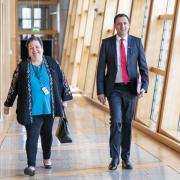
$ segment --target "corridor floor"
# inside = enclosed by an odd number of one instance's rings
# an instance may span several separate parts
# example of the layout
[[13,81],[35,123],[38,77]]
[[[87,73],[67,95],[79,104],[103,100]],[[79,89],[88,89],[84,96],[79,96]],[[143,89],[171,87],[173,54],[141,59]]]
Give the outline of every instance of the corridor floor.
[[131,153],[131,161],[134,166],[134,170],[122,170],[121,163],[116,171],[108,171],[108,165],[110,161],[109,154],[109,144],[108,146],[109,132],[108,113],[91,104],[84,98],[80,96],[75,96],[73,101],[68,104],[66,111],[73,139],[73,143],[65,144],[60,144],[58,140],[55,136],[58,121],[56,118],[54,125],[53,134],[54,136],[52,148],[52,157],[53,167],[50,171],[43,168],[42,159],[42,152],[39,140],[38,149],[36,173],[34,177],[31,177],[24,175],[23,170],[26,166],[25,141],[26,140],[24,127],[16,123],[16,120],[7,120],[10,124],[7,132],[3,132],[6,126],[1,122],[0,127],[0,179],[5,180],[75,180],[180,180],[180,154],[169,149],[165,146],[153,140],[144,134],[133,128],[133,133]]

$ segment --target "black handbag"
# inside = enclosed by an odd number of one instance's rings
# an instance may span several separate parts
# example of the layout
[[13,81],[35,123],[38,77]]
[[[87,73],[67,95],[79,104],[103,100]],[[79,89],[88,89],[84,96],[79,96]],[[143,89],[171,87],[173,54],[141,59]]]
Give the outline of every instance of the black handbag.
[[68,124],[68,122],[66,116],[64,117],[60,118],[62,117],[60,117],[58,125],[56,132],[56,136],[59,140],[61,143],[71,143],[72,141],[70,130]]

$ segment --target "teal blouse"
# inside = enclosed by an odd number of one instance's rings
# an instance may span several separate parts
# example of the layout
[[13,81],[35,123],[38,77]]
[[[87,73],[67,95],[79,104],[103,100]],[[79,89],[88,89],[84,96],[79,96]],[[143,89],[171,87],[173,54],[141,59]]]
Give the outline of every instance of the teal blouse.
[[[30,64],[30,81],[32,93],[32,115],[38,115],[47,114],[51,114],[51,105],[50,86],[50,80],[44,63],[42,63],[40,67]],[[46,89],[44,93],[43,89]]]

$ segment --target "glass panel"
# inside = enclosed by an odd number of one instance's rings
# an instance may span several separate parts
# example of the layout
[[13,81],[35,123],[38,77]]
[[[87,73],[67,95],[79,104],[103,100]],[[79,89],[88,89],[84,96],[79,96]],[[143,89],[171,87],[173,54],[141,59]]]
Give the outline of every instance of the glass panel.
[[167,4],[166,13],[169,14],[173,14],[174,12],[174,8],[176,0],[167,0]]
[[168,112],[173,118],[174,119],[170,118],[169,119],[167,118],[163,119],[162,127],[163,131],[167,133],[174,138],[180,142],[180,115],[176,118],[173,117],[176,115],[172,114],[174,113]]
[[156,126],[152,124],[156,124],[158,120],[160,107],[161,97],[162,92],[163,84],[164,77],[163,77],[159,75],[157,75],[156,78],[155,86],[154,91],[153,101],[151,111],[150,118],[152,122],[151,123],[154,128],[156,127]]
[[146,32],[148,18],[150,6],[150,0],[146,0],[146,3],[144,17],[143,24],[141,36],[142,42],[144,44]]
[[[57,24],[57,6],[55,5],[30,5],[20,4],[18,10],[18,15],[19,29],[29,29],[34,28],[32,27],[43,29],[41,30],[48,29],[52,29],[52,24],[55,23]],[[31,20],[31,24],[30,26],[30,22]]]
[[34,19],[41,19],[41,8],[34,8]]
[[25,29],[31,29],[31,20],[22,20],[22,28]]
[[[137,110],[135,119],[139,121],[143,124],[149,127],[150,130],[156,131],[157,128],[156,128],[159,122],[159,116],[161,108],[161,102],[164,84],[164,76],[158,75],[155,73],[149,72],[149,75],[151,80],[150,89],[151,93],[146,95],[145,96],[141,101],[140,99],[137,105]],[[166,20],[165,22],[164,20],[163,28],[161,44],[159,54],[158,62],[157,67],[162,70],[166,71],[166,67],[168,59],[169,47],[171,35],[172,25],[172,21],[170,20]],[[146,1],[146,8],[144,18],[142,33],[142,38],[146,37],[145,36],[146,27],[147,23],[148,9],[150,5],[150,3],[148,6],[149,1]],[[174,10],[175,0],[170,1],[166,0],[166,5],[165,14],[172,14]],[[146,107],[145,109],[141,107]]]
[[22,8],[22,18],[25,19],[31,19],[31,8]]
[[[162,117],[162,123],[159,131],[166,135],[168,134],[174,139],[180,142],[180,108],[179,110],[180,105],[180,101],[178,97],[180,96],[180,83],[177,83],[180,76],[178,75],[180,75],[179,71],[175,70],[178,68],[179,60],[180,59],[173,59],[173,61],[169,70],[169,76],[166,93],[166,97],[164,103],[164,107]],[[161,54],[163,60],[161,61],[160,59],[159,63],[159,68],[164,69],[167,67],[165,67],[167,59],[168,48],[167,43],[165,43],[162,49],[164,49],[164,53]],[[164,26],[166,26],[166,30],[165,35],[167,37],[162,40],[170,42],[170,33],[172,24],[168,21],[166,21]],[[175,0],[168,0],[167,10],[167,14],[173,14],[174,10]],[[176,73],[174,73],[174,69],[176,72]]]
[[163,70],[167,69],[166,68],[167,61],[168,51],[170,40],[171,33],[172,21],[165,21],[164,23],[163,32],[161,44],[160,50],[160,54],[159,58],[158,67],[159,68]]
[[[150,120],[151,128],[155,130],[156,126],[156,125],[158,122],[160,108],[161,102],[161,97],[163,86],[163,82],[164,78],[162,76],[158,75],[156,77],[154,92],[153,96],[153,100],[151,109]],[[164,21],[163,31],[161,44],[159,57],[158,66],[159,69],[166,70],[166,66],[168,58],[169,47],[171,32],[172,22],[171,20],[168,20]],[[167,13],[171,12],[173,3],[172,2],[174,1],[167,1],[167,5],[166,12]]]
[[41,28],[41,20],[34,20],[34,27],[37,28]]

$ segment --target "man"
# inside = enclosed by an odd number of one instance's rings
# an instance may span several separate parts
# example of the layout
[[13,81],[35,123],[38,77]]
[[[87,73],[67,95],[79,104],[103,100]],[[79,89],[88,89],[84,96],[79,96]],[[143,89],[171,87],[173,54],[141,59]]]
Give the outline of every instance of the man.
[[[114,25],[117,32],[116,35],[103,40],[102,41],[98,66],[97,73],[97,90],[98,100],[103,104],[105,104],[107,96],[110,110],[110,138],[109,142],[110,146],[110,155],[112,159],[109,165],[109,170],[116,170],[119,163],[120,147],[121,146],[122,169],[133,169],[132,165],[129,159],[130,155],[131,137],[131,129],[132,119],[135,107],[136,101],[136,96],[142,97],[145,92],[147,92],[149,80],[148,79],[148,70],[141,39],[128,34],[129,29],[130,25],[128,16],[124,14],[117,14],[114,19]],[[139,93],[137,93],[137,83],[139,75],[139,72],[141,77],[141,85]]]

